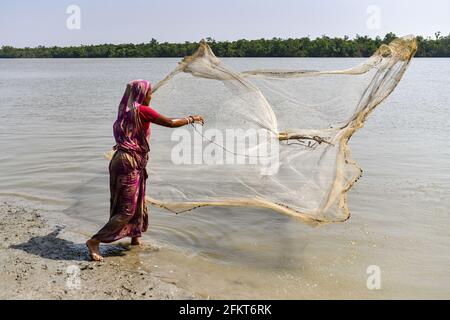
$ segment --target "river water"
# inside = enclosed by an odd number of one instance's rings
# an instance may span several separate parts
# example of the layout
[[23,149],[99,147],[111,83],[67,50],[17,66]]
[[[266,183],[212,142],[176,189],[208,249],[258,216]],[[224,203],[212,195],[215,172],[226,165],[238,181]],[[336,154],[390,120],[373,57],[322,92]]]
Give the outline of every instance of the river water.
[[[414,59],[395,92],[371,115],[364,128],[355,134],[350,144],[354,158],[364,170],[364,175],[348,194],[352,218],[346,223],[313,228],[271,211],[246,208],[205,208],[186,215],[175,215],[151,207],[150,229],[145,238],[147,242],[160,246],[160,250],[143,250],[137,255],[143,265],[206,297],[219,298],[450,298],[450,139],[450,120],[450,59]],[[28,60],[0,60],[0,199],[16,199],[78,221],[77,229],[88,234],[103,224],[108,216],[109,197],[107,163],[102,154],[113,146],[112,125],[125,84],[131,79],[144,78],[155,83],[175,67],[178,59],[32,59]],[[361,62],[361,59],[225,59],[227,64],[239,70],[262,68],[329,69],[347,68]],[[369,290],[367,285],[368,269],[380,271],[381,289]],[[170,116],[183,116],[190,113],[187,106],[174,106],[174,110],[158,110]],[[163,134],[167,134],[169,129],[153,126],[152,140]]]

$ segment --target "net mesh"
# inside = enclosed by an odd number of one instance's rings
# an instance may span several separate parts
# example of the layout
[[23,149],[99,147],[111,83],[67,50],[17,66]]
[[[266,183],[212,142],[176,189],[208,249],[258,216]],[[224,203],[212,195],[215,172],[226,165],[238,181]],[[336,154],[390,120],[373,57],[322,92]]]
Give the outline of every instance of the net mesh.
[[352,135],[363,126],[368,116],[394,89],[403,75],[417,48],[415,38],[410,36],[396,39],[388,45],[383,45],[365,62],[351,69],[328,71],[287,70],[274,69],[239,72],[233,70],[216,57],[208,45],[202,41],[197,52],[181,61],[175,70],[155,86],[152,104],[161,112],[178,105],[189,106],[189,113],[203,115],[207,123],[203,126],[185,127],[155,138],[152,149],[164,146],[165,152],[153,152],[149,166],[150,182],[147,200],[150,204],[178,213],[206,206],[240,206],[266,208],[297,218],[306,223],[317,224],[346,221],[350,215],[347,203],[347,192],[361,175],[361,169],[352,159],[348,143]]

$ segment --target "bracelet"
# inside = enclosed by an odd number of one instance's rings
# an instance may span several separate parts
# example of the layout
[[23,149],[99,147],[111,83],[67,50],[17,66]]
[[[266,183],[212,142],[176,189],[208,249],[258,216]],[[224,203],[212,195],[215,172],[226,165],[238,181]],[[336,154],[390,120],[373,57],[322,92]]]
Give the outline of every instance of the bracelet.
[[195,120],[193,116],[189,116],[190,120],[191,118],[191,123],[195,123]]
[[189,124],[193,123],[193,119],[190,117],[186,117],[184,118],[187,122],[187,124]]

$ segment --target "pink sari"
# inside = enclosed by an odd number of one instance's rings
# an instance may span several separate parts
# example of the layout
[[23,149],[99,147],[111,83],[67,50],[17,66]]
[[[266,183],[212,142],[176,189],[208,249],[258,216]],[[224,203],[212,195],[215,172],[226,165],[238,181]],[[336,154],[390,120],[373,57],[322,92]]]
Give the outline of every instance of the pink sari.
[[107,223],[93,238],[105,243],[113,242],[125,237],[140,237],[148,228],[148,212],[145,200],[145,191],[147,175],[146,169],[149,149],[148,134],[142,125],[137,108],[144,100],[148,90],[151,86],[149,82],[144,80],[135,80],[128,84],[118,109],[118,115],[113,127],[116,144],[114,148],[116,151],[109,164],[110,182],[110,218]]

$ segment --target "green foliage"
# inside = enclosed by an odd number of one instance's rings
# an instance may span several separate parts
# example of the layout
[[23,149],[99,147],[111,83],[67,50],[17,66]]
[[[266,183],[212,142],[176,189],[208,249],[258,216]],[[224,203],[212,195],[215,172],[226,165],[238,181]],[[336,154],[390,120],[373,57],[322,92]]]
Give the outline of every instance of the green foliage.
[[[355,39],[343,38],[332,38],[324,36],[312,40],[306,37],[297,39],[283,39],[277,38],[269,39],[226,41],[216,41],[211,38],[206,38],[213,50],[219,57],[369,57],[383,43],[388,43],[397,37],[394,33],[389,33],[382,39],[378,37],[374,39],[357,35]],[[121,44],[83,45],[75,47],[49,47],[39,46],[35,48],[16,48],[9,46],[0,47],[0,58],[101,58],[136,57],[182,57],[192,54],[198,48],[198,43],[194,42],[174,43],[160,43],[154,38],[149,43],[133,44]],[[417,57],[450,57],[450,35],[442,36],[440,32],[436,32],[434,38],[417,37],[418,43]]]

